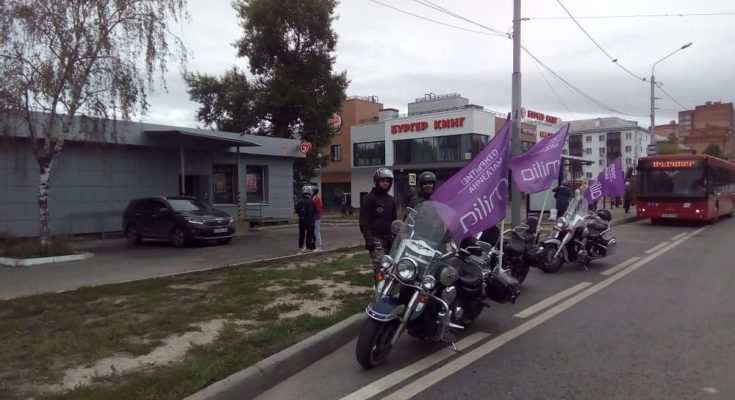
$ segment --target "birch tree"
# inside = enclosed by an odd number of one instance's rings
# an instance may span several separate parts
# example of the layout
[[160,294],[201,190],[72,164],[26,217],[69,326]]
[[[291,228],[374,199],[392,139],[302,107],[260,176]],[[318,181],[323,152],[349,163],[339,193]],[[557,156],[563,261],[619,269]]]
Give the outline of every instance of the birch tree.
[[38,197],[40,245],[46,250],[50,238],[49,189],[55,162],[73,133],[75,118],[83,116],[115,121],[119,119],[127,120],[137,114],[144,115],[148,107],[147,96],[154,88],[155,80],[162,79],[170,60],[176,60],[182,67],[186,61],[186,50],[181,40],[170,31],[170,27],[187,19],[186,0],[0,0],[0,112],[8,119],[20,120],[29,133],[30,144],[39,168]]

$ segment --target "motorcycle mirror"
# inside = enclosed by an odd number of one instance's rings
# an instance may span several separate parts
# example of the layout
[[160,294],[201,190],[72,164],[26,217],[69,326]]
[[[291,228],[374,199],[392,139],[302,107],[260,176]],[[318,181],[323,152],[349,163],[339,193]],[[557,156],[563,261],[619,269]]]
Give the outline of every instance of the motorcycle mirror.
[[397,235],[400,232],[404,225],[403,221],[399,220],[394,220],[391,225],[391,231],[392,233]]
[[478,245],[483,253],[490,253],[492,249],[492,245],[489,244],[489,243],[481,241],[477,241],[476,244],[477,245]]

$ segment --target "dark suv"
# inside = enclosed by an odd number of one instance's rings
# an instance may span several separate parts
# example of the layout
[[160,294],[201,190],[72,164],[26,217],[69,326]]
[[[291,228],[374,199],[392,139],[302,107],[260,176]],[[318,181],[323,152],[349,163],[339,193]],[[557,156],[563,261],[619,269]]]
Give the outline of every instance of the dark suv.
[[129,202],[123,216],[123,227],[128,243],[137,244],[143,239],[149,239],[170,240],[177,247],[184,247],[193,240],[215,240],[222,245],[230,242],[235,233],[234,219],[226,213],[212,208],[193,197],[180,196],[178,197],[156,197],[136,199]]

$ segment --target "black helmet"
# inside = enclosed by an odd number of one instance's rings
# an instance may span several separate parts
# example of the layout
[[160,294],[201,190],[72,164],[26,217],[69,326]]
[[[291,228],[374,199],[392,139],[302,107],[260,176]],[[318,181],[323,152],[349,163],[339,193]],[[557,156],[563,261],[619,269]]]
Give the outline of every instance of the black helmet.
[[430,182],[436,184],[436,177],[434,173],[429,171],[425,171],[420,174],[418,180],[420,184],[427,183],[425,182]]
[[595,215],[604,220],[607,222],[610,222],[612,218],[610,211],[609,211],[605,209],[600,209],[595,212]]

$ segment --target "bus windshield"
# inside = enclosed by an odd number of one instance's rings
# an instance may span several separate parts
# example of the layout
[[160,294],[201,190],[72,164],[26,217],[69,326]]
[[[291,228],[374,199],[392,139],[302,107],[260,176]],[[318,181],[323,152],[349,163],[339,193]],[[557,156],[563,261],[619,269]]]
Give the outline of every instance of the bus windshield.
[[679,169],[673,168],[644,169],[640,171],[640,181],[639,196],[647,196],[680,198],[684,197],[701,198],[707,196],[706,181],[701,165],[699,168],[683,168]]

